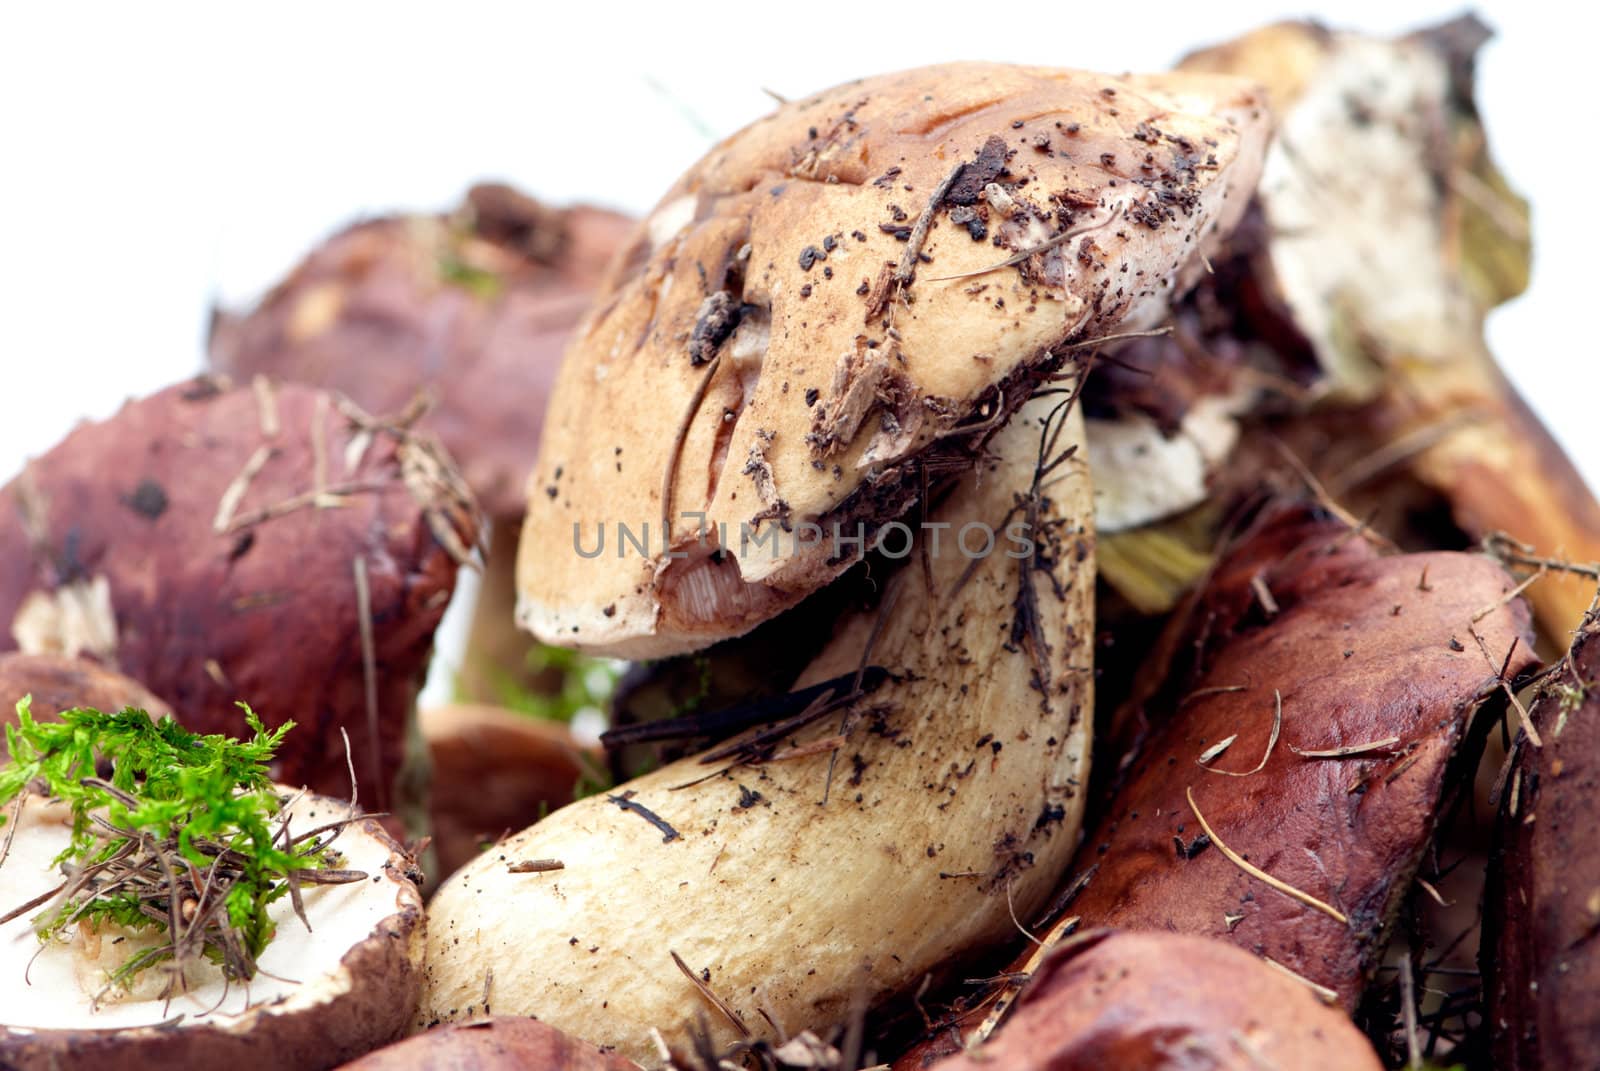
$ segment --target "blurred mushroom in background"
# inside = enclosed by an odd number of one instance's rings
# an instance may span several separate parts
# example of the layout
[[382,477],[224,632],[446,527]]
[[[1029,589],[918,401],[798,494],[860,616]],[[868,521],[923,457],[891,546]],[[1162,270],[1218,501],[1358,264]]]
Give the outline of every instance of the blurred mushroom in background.
[[[1179,69],[1249,76],[1267,86],[1278,124],[1251,209],[1193,293],[1175,309],[1160,337],[1132,340],[1106,355],[1085,391],[1105,581],[1140,614],[1165,612],[1206,569],[1221,531],[1242,506],[1265,492],[1313,491],[1407,550],[1489,548],[1509,564],[1536,569],[1543,560],[1600,561],[1600,503],[1503,375],[1483,339],[1484,317],[1527,285],[1530,252],[1527,207],[1496,170],[1473,101],[1474,58],[1489,30],[1471,15],[1450,22],[1392,39],[1335,31],[1311,22],[1282,22],[1188,56]],[[1583,577],[1552,569],[1527,591],[1548,650],[1564,650],[1593,593]]]
[[599,753],[578,743],[564,724],[500,708],[473,703],[426,708],[419,714],[419,728],[432,762],[433,790],[430,800],[431,828],[438,860],[438,878],[454,872],[499,838],[529,825],[547,813],[570,802],[587,777],[592,783],[599,768]]
[[532,640],[515,630],[513,572],[528,474],[536,459],[545,406],[565,346],[633,223],[620,213],[588,206],[552,208],[504,184],[472,186],[459,206],[445,214],[400,214],[357,222],[326,240],[248,312],[215,312],[209,346],[212,368],[240,379],[262,374],[311,384],[343,394],[374,413],[423,409],[416,426],[436,436],[456,461],[492,523],[489,549],[459,687],[463,699],[492,703],[560,692],[563,672],[541,660]]
[[478,538],[478,514],[469,492],[433,440],[322,391],[261,378],[238,388],[203,377],[128,403],[108,420],[82,424],[0,490],[0,650],[95,659],[164,698],[185,728],[199,733],[238,733],[245,724],[237,702],[249,702],[269,727],[293,720],[301,727],[278,754],[273,777],[331,795],[349,795],[353,771],[363,803],[421,826],[421,757],[412,737],[414,703],[459,566],[473,554]]
[[145,711],[157,719],[171,713],[170,707],[141,684],[90,659],[53,654],[14,651],[0,654],[0,727],[15,723],[15,707],[23,698],[31,697],[30,713],[38,720],[48,720],[65,710],[82,707],[111,711],[131,707]]

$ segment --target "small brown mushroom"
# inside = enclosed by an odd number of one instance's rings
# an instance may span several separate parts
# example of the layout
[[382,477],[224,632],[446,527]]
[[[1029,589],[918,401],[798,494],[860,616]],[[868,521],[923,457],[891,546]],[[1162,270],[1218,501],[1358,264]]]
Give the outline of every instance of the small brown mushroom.
[[14,721],[14,707],[24,697],[32,696],[30,711],[36,719],[47,720],[64,710],[85,707],[103,710],[119,710],[127,706],[143,710],[155,718],[171,713],[170,708],[141,684],[86,658],[73,658],[52,654],[28,654],[14,651],[0,654],[0,726]]
[[[590,1045],[536,1020],[501,1016],[467,1024],[440,1026],[369,1054],[343,1066],[340,1071],[529,1071],[639,1071],[638,1066],[613,1052]],[[492,978],[486,985],[492,990]]]
[[1029,983],[1010,1018],[986,1045],[932,1065],[943,1071],[1173,1071],[1204,1068],[1208,1071],[1329,1071],[1378,1071],[1383,1066],[1367,1040],[1343,1012],[1321,1004],[1308,987],[1223,941],[1173,934],[1100,931],[1077,939],[1046,958]]
[[1600,860],[1594,839],[1600,810],[1600,616],[1589,614],[1568,659],[1557,665],[1530,714],[1541,741],[1537,747],[1526,734],[1519,735],[1503,789],[1485,903],[1485,937],[1480,953],[1495,1066],[1510,1071],[1590,1065],[1600,1050]]
[[394,781],[406,748],[406,724],[458,567],[477,539],[476,511],[453,469],[429,440],[309,388],[260,380],[238,388],[204,378],[128,404],[110,420],[82,425],[0,490],[0,621],[11,626],[0,645],[37,653],[88,654],[136,679],[166,700],[186,728],[201,732],[238,731],[244,724],[234,703],[249,702],[269,727],[291,720],[303,727],[284,742],[275,777],[330,793],[350,792],[347,732],[363,800],[384,811],[405,802]]
[[473,700],[502,701],[505,682],[539,686],[523,678],[529,639],[514,628],[514,565],[527,478],[536,456],[542,419],[564,347],[610,263],[633,227],[630,218],[588,205],[557,210],[505,185],[485,184],[470,188],[462,205],[448,214],[395,216],[364,220],[327,239],[249,312],[216,314],[210,344],[211,365],[241,381],[260,374],[340,392],[371,412],[401,412],[422,396],[431,404],[416,428],[439,437],[494,525],[462,673],[461,692]]
[[440,877],[447,876],[480,854],[486,844],[533,823],[545,813],[569,803],[587,762],[596,766],[600,756],[578,744],[564,725],[513,711],[480,705],[461,704],[423,709],[418,724],[432,764],[431,826]]
[[433,403],[416,428],[439,438],[490,517],[514,521],[522,515],[527,474],[535,458],[545,405],[565,344],[633,223],[624,215],[586,206],[555,210],[507,186],[485,184],[469,189],[463,204],[450,214],[394,216],[364,220],[334,235],[313,251],[249,312],[216,314],[208,354],[213,368],[242,382],[258,374],[337,391],[374,413],[402,412],[422,393]]

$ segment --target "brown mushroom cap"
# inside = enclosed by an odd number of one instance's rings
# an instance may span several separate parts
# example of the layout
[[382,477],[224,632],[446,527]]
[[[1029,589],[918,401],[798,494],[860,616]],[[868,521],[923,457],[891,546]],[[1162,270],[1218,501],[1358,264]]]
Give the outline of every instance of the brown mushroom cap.
[[[1074,867],[1089,880],[1069,908],[1084,924],[1166,930],[1218,937],[1276,960],[1332,991],[1354,1008],[1437,824],[1451,766],[1472,716],[1503,666],[1511,679],[1533,663],[1530,613],[1520,600],[1496,606],[1515,584],[1498,565],[1484,557],[1450,552],[1384,556],[1341,525],[1289,512],[1275,515],[1220,563],[1213,585],[1189,619],[1194,675],[1177,677],[1146,711],[1158,725],[1122,787],[1083,842]],[[1219,841],[1282,884],[1270,885],[1232,861],[1200,824],[1196,809]],[[1284,886],[1318,899],[1331,910],[1314,907],[1284,891]]]
[[341,1071],[505,1071],[638,1071],[638,1066],[618,1055],[576,1039],[534,1019],[501,1016],[472,1023],[438,1027],[369,1054],[344,1066]]
[[259,373],[339,391],[373,412],[399,412],[425,389],[436,403],[417,425],[442,440],[491,517],[513,519],[522,515],[526,478],[536,452],[544,408],[562,351],[608,263],[631,229],[632,221],[617,213],[586,206],[555,210],[504,185],[480,185],[469,191],[463,208],[448,216],[397,216],[361,221],[326,240],[247,314],[218,314],[209,345],[212,367],[242,379]]
[[[213,1014],[202,1014],[217,998],[209,989],[200,1004],[179,996],[167,1010],[158,999],[132,1008],[110,1003],[99,1014],[101,1022],[115,1022],[119,1015],[127,1025],[77,1029],[48,1028],[32,1015],[60,1015],[58,1002],[0,1000],[0,1066],[19,1071],[97,1071],[110,1067],[138,1071],[183,1067],[226,1068],[230,1071],[313,1071],[330,1068],[404,1035],[417,1008],[424,943],[424,915],[415,864],[373,820],[347,827],[336,843],[351,866],[369,872],[371,881],[306,889],[303,900],[315,932],[302,935],[310,948],[338,938],[332,911],[360,912],[375,921],[370,930],[345,948],[324,948],[315,973],[296,976],[288,984],[262,975],[255,982],[258,998],[243,1007],[240,986],[230,990],[230,1001]],[[28,801],[2,875],[7,898],[32,885],[47,888],[57,879],[48,860],[66,842],[64,828],[48,850],[33,852],[43,872],[20,876],[24,831],[35,822],[48,827],[50,805],[35,798]],[[74,987],[68,995],[86,1001],[73,979],[71,964],[45,962],[74,955],[72,947],[51,947],[28,969],[33,986]],[[300,925],[286,899],[273,909],[280,933],[262,956],[262,969],[290,978],[296,963],[274,959],[274,950]],[[348,804],[317,797],[302,797],[295,805],[297,830],[348,814]],[[26,917],[6,927],[5,944],[32,939]],[[24,986],[21,962],[14,976],[0,978],[0,993]],[[273,999],[259,996],[262,988],[274,988]],[[182,1013],[181,1022],[165,1022]]]
[[[1071,344],[1154,323],[1203,268],[1202,257],[1238,219],[1253,187],[1269,124],[1258,93],[1245,81],[1188,74],[1130,78],[992,64],[953,64],[864,79],[788,105],[718,145],[676,184],[638,232],[570,350],[557,382],[529,498],[519,565],[519,621],[546,642],[643,658],[679,652],[744,632],[831,580],[850,563],[823,538],[799,546],[794,527],[838,522],[845,533],[894,518],[918,499],[923,475],[969,468],[983,441],[1060,363]],[[637,536],[649,524],[648,553],[618,552],[621,524]],[[611,540],[598,560],[579,555],[603,527]],[[662,515],[670,516],[674,561],[663,556]],[[741,551],[744,532],[780,542]],[[699,540],[701,511],[710,536]]]
[[430,810],[441,878],[478,856],[485,842],[532,824],[544,814],[571,801],[576,784],[583,771],[580,755],[584,752],[565,725],[501,708],[472,704],[459,704],[422,710],[418,723],[432,763]]
[[[1528,608],[1516,601],[1471,620],[1512,586],[1503,571],[1485,558],[1453,553],[1381,556],[1372,545],[1312,508],[1286,504],[1270,508],[1219,560],[1207,585],[1173,616],[1133,695],[1096,748],[1101,781],[1125,780],[1118,791],[1088,805],[1097,820],[1079,848],[1045,943],[1081,925],[1186,933],[1217,938],[1273,959],[1355,1007],[1437,825],[1470,717],[1501,664],[1489,667],[1468,630],[1475,629],[1498,659],[1517,641],[1505,671],[1513,677],[1531,663]],[[911,1071],[965,1047],[994,1012],[994,992],[968,989],[894,1067]],[[1265,883],[1225,857],[1195,816],[1196,806],[1222,842],[1287,886],[1317,897],[1349,917],[1347,925]],[[1034,968],[1039,952],[1025,945],[1002,975],[1025,974]]]
[[183,725],[196,732],[238,732],[244,724],[234,702],[250,702],[269,727],[291,720],[300,725],[279,752],[278,778],[333,794],[350,792],[342,727],[351,739],[364,800],[388,809],[390,779],[402,760],[406,721],[457,571],[458,559],[476,540],[475,512],[452,471],[425,439],[348,416],[326,393],[295,385],[226,388],[201,380],[130,403],[109,420],[82,425],[0,491],[0,621],[12,625],[0,648],[84,650],[133,677],[167,700]]
[[1006,1022],[987,1045],[934,1064],[942,1071],[1101,1071],[1174,1071],[1191,1068],[1212,1071],[1255,1071],[1266,1066],[1284,1071],[1377,1071],[1383,1066],[1365,1037],[1342,1011],[1322,1005],[1307,986],[1222,941],[1175,934],[1115,932],[1087,938],[1046,958]]
[[1600,855],[1595,852],[1596,819],[1600,816],[1600,618],[1589,615],[1567,662],[1549,681],[1531,713],[1542,747],[1520,735],[1502,799],[1485,903],[1485,937],[1480,953],[1495,1066],[1510,1071],[1589,1065],[1600,1048],[1600,945],[1594,940],[1600,919]]
[[109,711],[131,707],[144,710],[156,719],[171,713],[170,708],[140,683],[87,659],[66,657],[61,655],[9,652],[0,655],[0,726],[12,722],[16,703],[26,696],[31,696],[30,712],[36,719],[50,719],[62,711],[82,707]]

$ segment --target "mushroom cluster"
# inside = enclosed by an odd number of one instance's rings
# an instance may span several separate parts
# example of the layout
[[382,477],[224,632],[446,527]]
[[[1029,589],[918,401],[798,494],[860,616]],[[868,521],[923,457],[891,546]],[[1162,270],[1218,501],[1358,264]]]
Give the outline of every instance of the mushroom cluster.
[[[1212,1067],[1582,1066],[1600,1044],[1600,898],[1582,842],[1594,819],[1600,644],[1600,506],[1498,368],[1481,335],[1485,315],[1527,282],[1526,208],[1495,171],[1471,97],[1481,25],[1469,18],[1390,40],[1280,23],[1144,76],[967,62],[875,75],[790,102],[711,148],[640,221],[585,206],[557,210],[505,186],[476,186],[451,213],[366,220],[332,237],[250,311],[217,314],[207,373],[79,429],[0,489],[0,614],[10,625],[0,671],[8,760],[0,774],[0,1065],[21,1067],[176,1066],[824,1071]],[[484,572],[459,703],[417,713],[416,691],[459,568]],[[598,745],[563,723],[579,708],[605,708]]]

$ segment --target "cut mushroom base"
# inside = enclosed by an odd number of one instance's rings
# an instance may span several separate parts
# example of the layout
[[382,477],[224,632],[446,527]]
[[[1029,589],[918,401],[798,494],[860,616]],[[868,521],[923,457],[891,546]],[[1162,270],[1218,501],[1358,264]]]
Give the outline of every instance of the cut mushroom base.
[[[1024,515],[1012,512],[1034,489],[1042,434],[1059,431],[1051,456],[1082,440],[1078,414],[1040,426],[1060,397],[1032,401],[992,441],[993,458],[968,475],[933,514],[938,522],[986,525],[998,535],[993,554],[971,561],[947,538],[925,572],[916,560],[902,568],[877,610],[847,616],[796,687],[851,674],[867,660],[894,675],[871,693],[780,739],[765,764],[684,760],[556,812],[450,878],[432,903],[424,1019],[455,1020],[495,1013],[530,1015],[637,1060],[653,1060],[652,1027],[673,1038],[703,1010],[718,1044],[738,1037],[673,961],[675,953],[708,989],[726,999],[742,1030],[773,1037],[845,1022],[853,999],[875,1002],[915,987],[927,973],[952,970],[1038,910],[1077,842],[1092,720],[1090,658],[1094,590],[1092,512],[1088,474],[1079,458],[1066,458],[1047,476],[1032,530],[1040,555],[1024,560],[1009,556],[1006,529]],[[561,870],[513,874],[509,864],[532,859],[560,860]]]
[[[950,472],[971,468],[984,424],[1002,424],[1050,365],[1076,345],[1156,324],[1241,216],[1255,183],[1270,123],[1250,82],[1184,74],[1129,78],[993,64],[960,64],[906,71],[847,84],[787,106],[722,143],[681,179],[639,231],[570,351],[557,382],[530,494],[519,565],[519,621],[543,641],[641,659],[680,653],[741,634],[833,580],[846,565],[830,539],[797,539],[802,527],[842,519],[849,535],[899,517],[916,502],[942,442],[967,439],[968,453]],[[666,560],[662,548],[692,542],[701,526],[740,542],[745,531],[778,536],[780,553],[732,554],[713,567]],[[591,542],[597,527],[614,537],[599,560],[575,552],[575,531]],[[649,524],[649,547],[623,553],[614,538],[623,524],[636,533]]]
[[[332,846],[344,856],[343,866],[369,875],[356,883],[305,887],[302,898],[311,929],[300,922],[287,896],[270,907],[277,934],[259,958],[259,974],[248,983],[230,983],[209,963],[191,970],[187,993],[162,1000],[159,968],[144,972],[127,991],[106,992],[106,977],[149,939],[146,932],[74,929],[69,936],[41,946],[31,922],[48,904],[0,926],[0,1066],[19,1069],[225,1067],[231,1070],[328,1068],[402,1036],[415,1013],[421,974],[423,916],[415,866],[374,821],[346,826]],[[53,860],[70,842],[70,811],[61,803],[33,797],[24,801],[9,854],[0,865],[0,913],[57,887],[62,878]],[[306,795],[292,805],[291,834],[349,817],[348,804]]]

